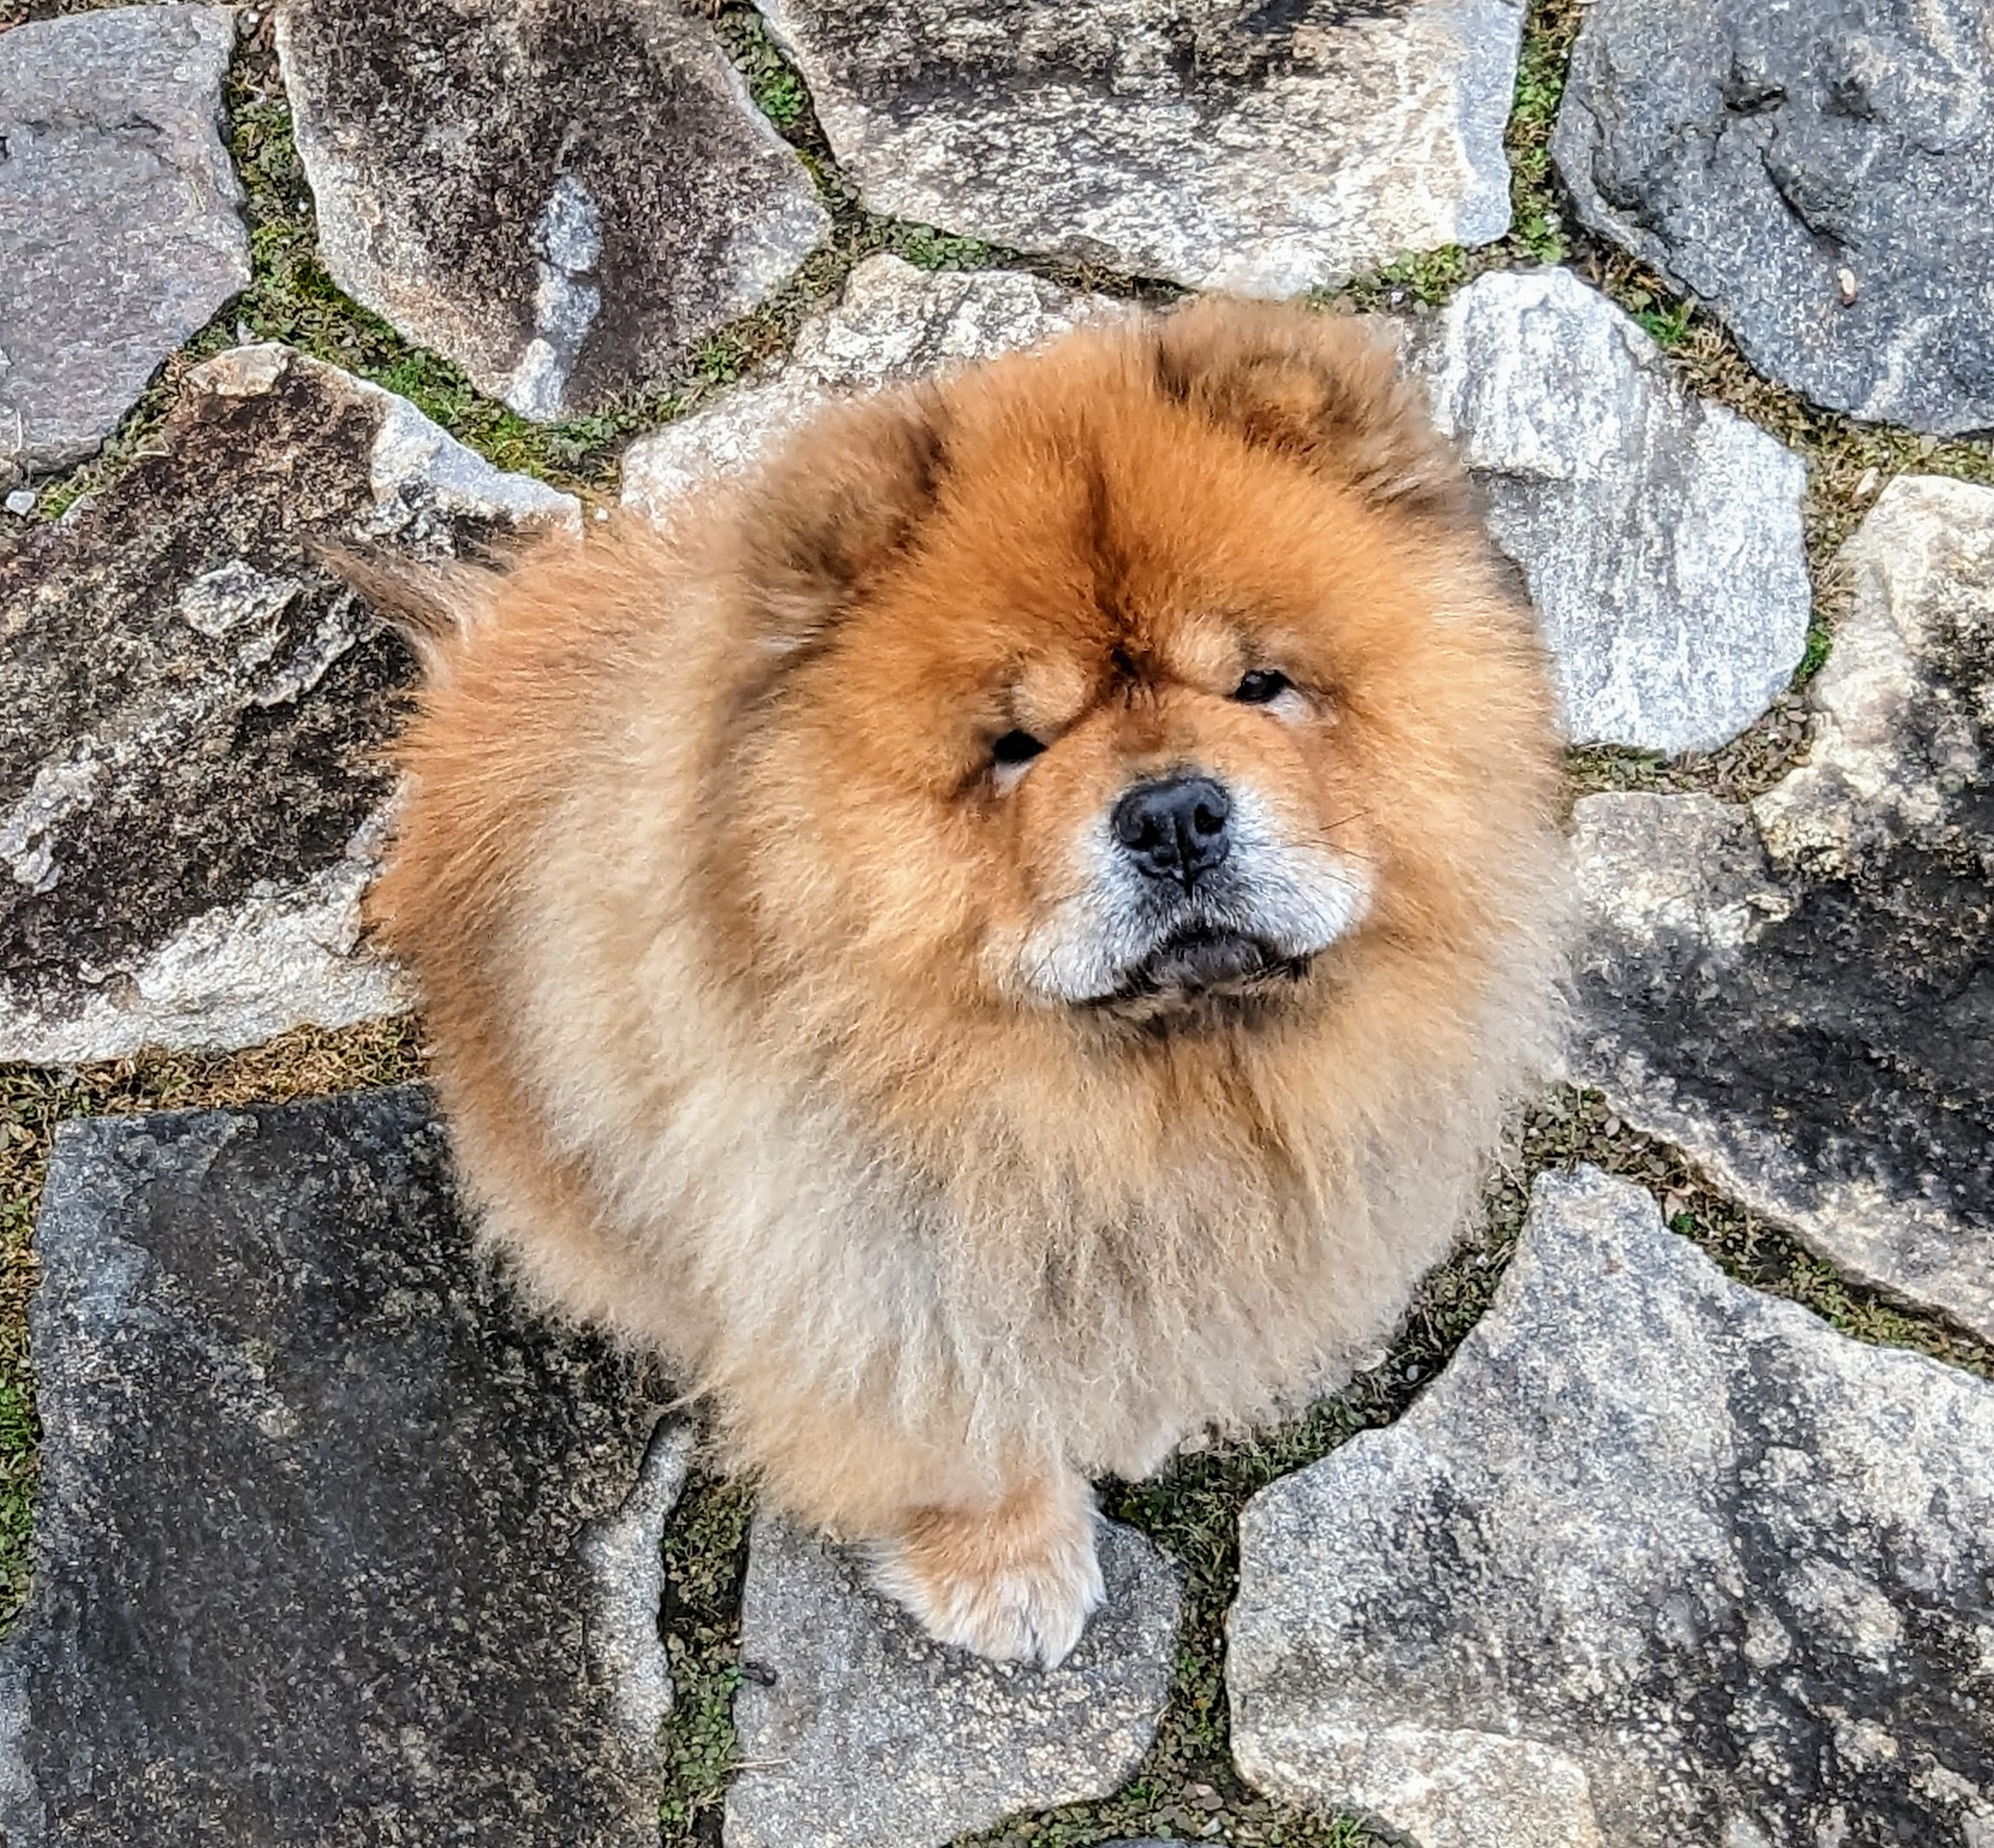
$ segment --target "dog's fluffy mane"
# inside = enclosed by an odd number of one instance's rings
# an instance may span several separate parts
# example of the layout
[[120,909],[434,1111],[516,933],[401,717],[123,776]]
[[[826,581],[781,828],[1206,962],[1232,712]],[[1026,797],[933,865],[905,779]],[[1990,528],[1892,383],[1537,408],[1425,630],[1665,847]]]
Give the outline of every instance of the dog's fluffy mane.
[[[1250,1421],[1307,1383],[1333,1384],[1377,1345],[1458,1231],[1505,1116],[1546,1054],[1556,991],[1555,757],[1531,623],[1480,531],[1462,472],[1395,379],[1392,356],[1353,324],[1228,306],[1072,337],[1052,353],[839,409],[748,482],[711,490],[660,533],[634,522],[542,544],[517,571],[450,579],[425,627],[426,683],[401,755],[410,780],[396,854],[371,903],[380,931],[420,976],[445,1105],[485,1227],[546,1301],[666,1353],[777,1501],[833,1529],[860,1532],[946,1483],[971,1501],[1043,1454],[1090,1472],[1146,1473],[1190,1427]],[[1422,592],[1485,636],[1447,654],[1463,684],[1436,690],[1435,726],[1478,733],[1501,776],[1409,733],[1395,748],[1434,752],[1425,828],[1458,831],[1461,859],[1325,956],[1280,1006],[1156,1032],[1077,1010],[1007,1008],[897,951],[891,901],[853,925],[821,870],[779,850],[802,799],[768,740],[843,619],[920,539],[982,394],[1022,389],[1024,364],[1046,395],[1168,431],[1194,419],[1336,495],[1359,568],[1367,546],[1417,554]],[[971,911],[972,891],[927,888],[922,941]]]

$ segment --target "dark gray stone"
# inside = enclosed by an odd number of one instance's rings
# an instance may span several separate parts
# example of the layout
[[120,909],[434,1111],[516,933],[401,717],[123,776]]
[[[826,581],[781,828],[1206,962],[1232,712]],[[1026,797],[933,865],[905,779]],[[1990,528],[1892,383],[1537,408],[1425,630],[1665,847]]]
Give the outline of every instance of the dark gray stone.
[[233,351],[193,371],[168,424],[109,493],[0,550],[0,1059],[61,1064],[125,1056],[144,1044],[243,1046],[302,1022],[341,1025],[404,1004],[391,973],[359,940],[358,900],[377,866],[390,779],[376,753],[391,734],[413,665],[400,642],[307,552],[315,539],[439,557],[526,521],[577,519],[576,503],[537,482],[499,473],[390,394],[275,346]]
[[1675,1143],[1748,1204],[1785,1223],[1853,1276],[1888,1286],[1994,1339],[1994,490],[1942,478],[1902,478],[1885,491],[1841,558],[1853,594],[1827,664],[1809,688],[1817,731],[1807,762],[1745,809],[1699,796],[1601,795],[1581,801],[1574,816],[1577,872],[1588,920],[1577,966],[1581,1021],[1571,1055],[1572,1075],[1604,1091],[1626,1119]]
[[756,0],[774,31],[800,66],[833,150],[875,208],[996,241],[1202,286],[1280,297],[1368,270],[1399,251],[1498,239],[1509,225],[1509,176],[1503,146],[1524,15],[1520,0],[1284,0],[1283,5],[1220,6],[1196,0]]
[[[623,1360],[527,1317],[475,1257],[447,1184],[445,1141],[424,1092],[408,1089],[282,1108],[79,1122],[61,1134],[37,1233],[43,1279],[30,1317],[44,1432],[34,1588],[0,1661],[0,1823],[11,1848],[225,1841],[243,1848],[354,1848],[461,1842],[518,1848],[655,1848],[660,1782],[656,1548],[684,1458]],[[648,1646],[636,1656],[620,1571],[632,1518],[649,1529]]]
[[1671,753],[1717,747],[1743,731],[1784,690],[1804,655],[1812,604],[1802,516],[1806,466],[1778,441],[1731,412],[1686,393],[1646,333],[1602,295],[1562,270],[1487,275],[1461,292],[1437,320],[1417,324],[1408,356],[1428,383],[1437,423],[1457,439],[1488,500],[1491,534],[1525,573],[1552,652],[1568,735],[1578,743],[1613,743]]
[[1100,1559],[1108,1596],[1074,1652],[1057,1668],[992,1662],[933,1643],[905,1612],[869,1589],[855,1561],[813,1536],[765,1518],[754,1524],[742,1612],[743,1681],[734,1705],[742,1766],[727,1794],[724,1837],[729,1848],[934,1848],[1011,1814],[1106,1796],[1127,1780],[1152,1740],[1169,1690],[1181,1599],[1178,1575],[1151,1544],[1126,1527],[1102,1526]]
[[1729,1282],[1694,1246],[1668,1233],[1646,1193],[1590,1170],[1539,1180],[1521,1245],[1491,1309],[1412,1411],[1256,1495],[1242,1518],[1241,1592],[1227,1626],[1234,1749],[1245,1776],[1271,1794],[1372,1817],[1419,1848],[1980,1848],[1994,1821],[1994,1386],[1924,1357],[1850,1342],[1804,1310]]
[[1583,222],[1644,258],[1679,286],[1709,303],[1761,372],[1822,404],[1861,416],[1943,434],[1994,426],[1994,35],[1985,0],[1838,0],[1838,4],[1768,5],[1762,0],[1598,0],[1586,11],[1553,145]]
[[573,413],[666,372],[713,328],[757,304],[789,276],[829,224],[805,168],[755,108],[706,20],[680,0],[421,0],[385,9],[374,0],[287,0],[275,30],[302,160],[316,199],[322,254],[334,280],[406,334],[460,363],[480,388],[539,420]]
[[233,41],[233,12],[222,6],[137,6],[23,24],[0,34],[0,488],[16,472],[61,466],[90,454],[132,406],[164,360],[250,280],[248,237],[238,213],[240,193],[222,137],[222,92]]

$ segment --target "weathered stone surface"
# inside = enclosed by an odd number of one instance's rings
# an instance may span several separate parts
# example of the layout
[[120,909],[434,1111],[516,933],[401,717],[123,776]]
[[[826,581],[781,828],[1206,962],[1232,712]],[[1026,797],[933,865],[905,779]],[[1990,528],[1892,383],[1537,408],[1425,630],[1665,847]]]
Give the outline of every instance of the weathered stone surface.
[[1994,40],[1984,0],[1867,0],[1860,6],[1767,6],[1763,0],[1599,0],[1587,10],[1554,140],[1555,157],[1583,219],[1711,304],[1759,370],[1825,406],[1927,431],[1956,432],[1994,424]]
[[932,1848],[1016,1812],[1105,1796],[1126,1780],[1151,1740],[1169,1689],[1180,1603],[1177,1576],[1153,1546],[1126,1527],[1103,1526],[1100,1552],[1109,1599],[1071,1656],[1056,1670],[988,1662],[932,1643],[910,1618],[864,1586],[858,1566],[813,1536],[764,1518],[753,1528],[742,1618],[743,1680],[734,1707],[743,1766],[728,1793],[726,1848]]
[[389,779],[379,759],[413,665],[400,642],[309,556],[315,539],[440,556],[524,521],[578,518],[572,498],[493,469],[394,396],[275,346],[239,349],[195,370],[165,430],[110,492],[0,552],[0,1059],[60,1064],[124,1056],[144,1044],[242,1046],[301,1023],[340,1025],[403,1004],[391,972],[359,942],[358,904],[380,847]]
[[1804,655],[1812,601],[1804,547],[1805,464],[1776,440],[1729,411],[1688,395],[1670,376],[1653,340],[1608,300],[1563,270],[1484,276],[1412,335],[1409,357],[1430,386],[1436,421],[1458,439],[1487,496],[1495,540],[1523,569],[1553,651],[1569,735],[1574,739],[1675,752],[1722,744],[1762,714],[1787,684]]
[[860,392],[1032,346],[1087,322],[1125,311],[1109,298],[1080,295],[1016,272],[928,273],[888,255],[859,263],[849,278],[839,304],[805,323],[782,370],[768,381],[735,389],[698,411],[631,444],[623,462],[623,501],[657,518],[700,482],[744,470],[831,398],[842,393]]
[[1994,1335],[1994,489],[1948,480],[1909,478],[1892,484],[1843,554],[1854,599],[1811,692],[1818,732],[1807,763],[1745,809],[1695,796],[1596,796],[1578,804],[1576,859],[1590,924],[1578,964],[1582,1021],[1571,1057],[1574,1076],[1604,1090],[1627,1119],[1676,1143],[1747,1203],[1787,1223],[1839,1265]]
[[286,0],[275,32],[301,155],[317,203],[321,249],[333,279],[404,333],[460,363],[480,388],[538,420],[573,412],[667,371],[706,331],[758,304],[788,277],[829,224],[805,168],[755,108],[706,20],[680,0],[425,0],[385,9],[370,0]]
[[608,1349],[529,1320],[474,1256],[451,1202],[443,1137],[424,1094],[412,1088],[286,1108],[75,1122],[61,1135],[37,1234],[43,1278],[31,1318],[45,1443],[31,1601],[0,1655],[0,1826],[11,1848],[125,1848],[133,1842],[226,1841],[247,1848],[369,1848],[459,1841],[549,1848],[654,1848],[661,1762],[655,1723],[669,1696],[657,1636],[657,1546],[684,1467],[682,1444]]
[[1994,1816],[1994,1387],[1925,1358],[1849,1342],[1803,1310],[1730,1282],[1631,1185],[1589,1171],[1539,1180],[1522,1245],[1492,1307],[1437,1382],[1404,1417],[1259,1493],[1243,1516],[1241,1592],[1228,1624],[1234,1748],[1245,1776],[1272,1794],[1368,1813],[1422,1848],[1816,1848],[1905,1842],[1978,1848]]
[[134,6],[19,25],[0,35],[0,487],[17,471],[56,467],[89,455],[137,400],[158,366],[249,281],[249,239],[237,210],[241,194],[221,137],[223,86],[233,41],[233,12],[221,6]]
[[834,152],[875,208],[1006,244],[1234,292],[1283,296],[1368,270],[1399,251],[1495,240],[1509,224],[1509,178],[1501,140],[1512,94],[1523,13],[1518,0],[1298,0],[1279,6],[1215,6],[1195,0],[756,0],[775,34],[800,66]]

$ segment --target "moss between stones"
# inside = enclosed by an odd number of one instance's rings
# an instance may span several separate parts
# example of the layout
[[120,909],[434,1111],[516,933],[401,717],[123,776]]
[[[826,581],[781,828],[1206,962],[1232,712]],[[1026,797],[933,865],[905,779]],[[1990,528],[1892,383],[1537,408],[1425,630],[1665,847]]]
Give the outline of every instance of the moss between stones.
[[[835,168],[801,84],[746,0],[699,0],[760,106],[805,160],[834,223],[826,238],[774,298],[708,336],[674,373],[578,418],[538,426],[481,394],[452,362],[410,344],[338,290],[319,261],[314,205],[295,145],[268,13],[238,43],[224,97],[230,148],[245,192],[252,271],[250,285],[175,354],[96,457],[38,486],[37,520],[57,518],[81,495],[107,488],[157,432],[188,369],[243,341],[278,340],[398,393],[497,467],[531,474],[587,497],[615,500],[621,451],[634,436],[676,419],[725,387],[774,365],[788,354],[802,320],[838,293],[853,266],[868,256],[889,252],[926,269],[1019,268],[1076,288],[1157,301],[1181,292],[1085,266],[1041,259],[866,211]],[[95,0],[59,0],[47,13],[83,11]]]
[[736,1756],[731,1703],[739,1683],[739,1606],[746,1570],[753,1496],[747,1490],[695,1467],[673,1512],[664,1543],[665,1591],[660,1616],[675,1698],[664,1730],[666,1787],[660,1806],[661,1848],[719,1848],[725,1789]]
[[[1184,1458],[1160,1481],[1108,1488],[1108,1511],[1147,1532],[1186,1568],[1189,1591],[1173,1692],[1155,1745],[1130,1784],[1109,1801],[1012,1822],[970,1839],[985,1848],[1074,1848],[1129,1834],[1308,1848],[1359,1848],[1376,1840],[1351,1820],[1307,1819],[1254,1796],[1230,1766],[1220,1624],[1237,1582],[1237,1513],[1258,1488],[1402,1412],[1485,1309],[1513,1249],[1534,1175],[1587,1159],[1649,1187],[1675,1228],[1745,1283],[1801,1303],[1854,1338],[1912,1348],[1994,1379],[1994,1349],[1878,1292],[1853,1286],[1790,1238],[1728,1201],[1675,1151],[1629,1130],[1597,1096],[1561,1091],[1527,1124],[1518,1164],[1494,1179],[1483,1232],[1424,1285],[1406,1329],[1383,1365],[1304,1417],[1258,1439]],[[803,86],[745,0],[700,0],[765,113],[810,165],[834,222],[830,236],[777,299],[710,338],[677,376],[587,418],[538,428],[480,396],[453,365],[407,344],[335,290],[317,259],[312,215],[264,21],[241,45],[227,93],[231,143],[249,198],[254,276],[249,290],[173,358],[100,457],[42,488],[42,518],[108,483],[150,438],[189,366],[242,338],[282,340],[399,392],[490,461],[590,494],[614,494],[620,445],[786,354],[797,328],[862,257],[886,250],[927,268],[1019,267],[1070,285],[1162,302],[1180,292],[1167,285],[1027,256],[870,215],[835,170]],[[1808,530],[1819,618],[1802,682],[1824,659],[1839,593],[1829,561],[1890,477],[1910,468],[1994,483],[1994,444],[1927,440],[1819,411],[1756,377],[1717,324],[1636,263],[1577,231],[1549,163],[1549,140],[1583,8],[1579,0],[1531,0],[1509,140],[1515,228],[1498,246],[1410,256],[1325,299],[1339,308],[1431,309],[1488,269],[1567,261],[1644,324],[1688,384],[1777,435],[1810,462]],[[420,1076],[418,1027],[406,1019],[331,1034],[304,1030],[242,1055],[144,1058],[68,1073],[0,1068],[0,1627],[17,1609],[26,1585],[37,1438],[25,1339],[33,1217],[56,1123],[95,1112],[284,1100]],[[669,1525],[663,1624],[679,1698],[666,1733],[668,1775],[660,1824],[665,1848],[717,1844],[724,1785],[735,1756],[731,1713],[749,1498],[743,1492],[695,1473]],[[1697,787],[1739,799],[1771,785],[1804,749],[1805,719],[1791,697],[1742,739],[1708,756],[1669,763],[1624,751],[1573,753],[1574,787]],[[0,0],[2,26],[116,0]]]
[[1994,484],[1994,440],[1943,440],[1850,419],[1814,407],[1756,374],[1717,320],[1634,257],[1588,235],[1578,224],[1550,160],[1549,145],[1585,6],[1581,0],[1530,0],[1514,108],[1506,140],[1512,169],[1513,229],[1502,242],[1474,251],[1452,248],[1404,258],[1369,277],[1317,297],[1324,304],[1366,311],[1432,312],[1481,274],[1546,262],[1566,263],[1645,327],[1686,387],[1731,409],[1785,442],[1807,462],[1810,483],[1804,512],[1816,608],[1809,646],[1792,692],[1742,736],[1714,752],[1671,760],[1612,747],[1573,752],[1575,789],[1698,790],[1740,801],[1767,790],[1799,760],[1809,734],[1800,691],[1825,659],[1844,594],[1834,568],[1834,556],[1890,480],[1911,470]]

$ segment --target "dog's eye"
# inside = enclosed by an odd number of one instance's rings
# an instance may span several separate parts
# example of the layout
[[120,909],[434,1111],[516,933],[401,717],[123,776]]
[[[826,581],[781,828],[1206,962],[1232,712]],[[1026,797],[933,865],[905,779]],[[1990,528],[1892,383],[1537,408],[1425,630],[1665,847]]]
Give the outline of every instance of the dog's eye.
[[1284,673],[1272,670],[1254,670],[1245,675],[1232,696],[1238,701],[1250,704],[1268,704],[1291,687],[1292,683]]
[[998,766],[1015,766],[1028,762],[1047,749],[1043,742],[1022,729],[1013,729],[997,738],[991,746],[991,756]]

